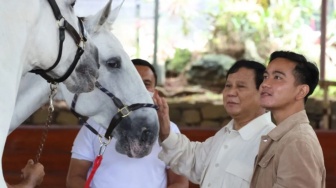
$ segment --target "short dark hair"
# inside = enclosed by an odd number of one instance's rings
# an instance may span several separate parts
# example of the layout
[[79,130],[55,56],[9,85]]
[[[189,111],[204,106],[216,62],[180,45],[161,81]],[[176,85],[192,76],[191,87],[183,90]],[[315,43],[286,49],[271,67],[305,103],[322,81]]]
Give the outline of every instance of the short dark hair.
[[306,103],[308,98],[314,91],[319,81],[319,71],[315,63],[309,62],[303,55],[299,54],[289,51],[276,51],[271,54],[269,63],[271,63],[273,59],[279,58],[283,58],[289,60],[294,63],[296,64],[296,65],[293,71],[293,74],[295,78],[297,84],[306,84],[309,86],[309,90],[308,94],[307,94],[304,99]]
[[157,76],[154,66],[147,61],[142,59],[133,59],[131,60],[136,67],[136,65],[139,66],[145,66],[149,67],[152,71],[154,75],[155,79],[155,87],[157,84]]
[[228,71],[226,76],[226,80],[227,79],[229,75],[235,73],[241,68],[245,68],[253,70],[255,74],[255,79],[256,89],[258,90],[260,86],[263,81],[263,75],[266,69],[266,67],[262,64],[258,62],[249,60],[242,59],[235,62]]

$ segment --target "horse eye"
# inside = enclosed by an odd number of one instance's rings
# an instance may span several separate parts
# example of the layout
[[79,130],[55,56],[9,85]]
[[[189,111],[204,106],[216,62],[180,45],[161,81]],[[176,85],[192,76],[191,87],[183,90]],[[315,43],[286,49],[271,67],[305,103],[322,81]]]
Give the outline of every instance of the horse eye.
[[113,57],[106,61],[107,66],[110,68],[120,68],[121,64],[121,58],[119,57]]
[[72,8],[75,6],[76,1],[74,1],[74,2],[70,4]]

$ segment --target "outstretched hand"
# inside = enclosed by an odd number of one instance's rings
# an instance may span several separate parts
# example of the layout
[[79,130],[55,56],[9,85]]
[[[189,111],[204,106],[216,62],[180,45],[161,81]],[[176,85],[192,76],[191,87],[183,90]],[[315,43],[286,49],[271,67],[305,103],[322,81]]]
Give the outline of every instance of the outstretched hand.
[[170,122],[169,111],[169,107],[167,102],[164,97],[160,97],[158,91],[155,91],[153,98],[154,102],[159,108],[157,111],[160,126],[160,130],[159,135],[161,141],[163,141],[169,136],[170,130]]

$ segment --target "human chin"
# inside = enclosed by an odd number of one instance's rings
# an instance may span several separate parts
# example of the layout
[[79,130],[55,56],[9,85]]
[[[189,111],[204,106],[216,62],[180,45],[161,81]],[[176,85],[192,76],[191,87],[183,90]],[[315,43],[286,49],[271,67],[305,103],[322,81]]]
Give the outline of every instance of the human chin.
[[236,106],[237,107],[230,106],[226,106],[225,109],[228,115],[233,116],[234,116],[240,113],[241,109]]
[[262,97],[260,101],[260,102],[261,107],[268,109],[272,108],[274,105],[272,101],[273,100],[269,100],[269,97]]

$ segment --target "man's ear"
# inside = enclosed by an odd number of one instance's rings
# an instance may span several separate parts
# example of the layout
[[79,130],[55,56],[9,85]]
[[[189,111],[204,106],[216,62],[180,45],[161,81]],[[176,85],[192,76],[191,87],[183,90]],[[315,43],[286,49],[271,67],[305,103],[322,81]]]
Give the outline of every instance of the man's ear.
[[300,88],[298,88],[299,90],[297,95],[296,98],[298,100],[304,99],[306,97],[310,90],[309,86],[305,84],[298,86]]

